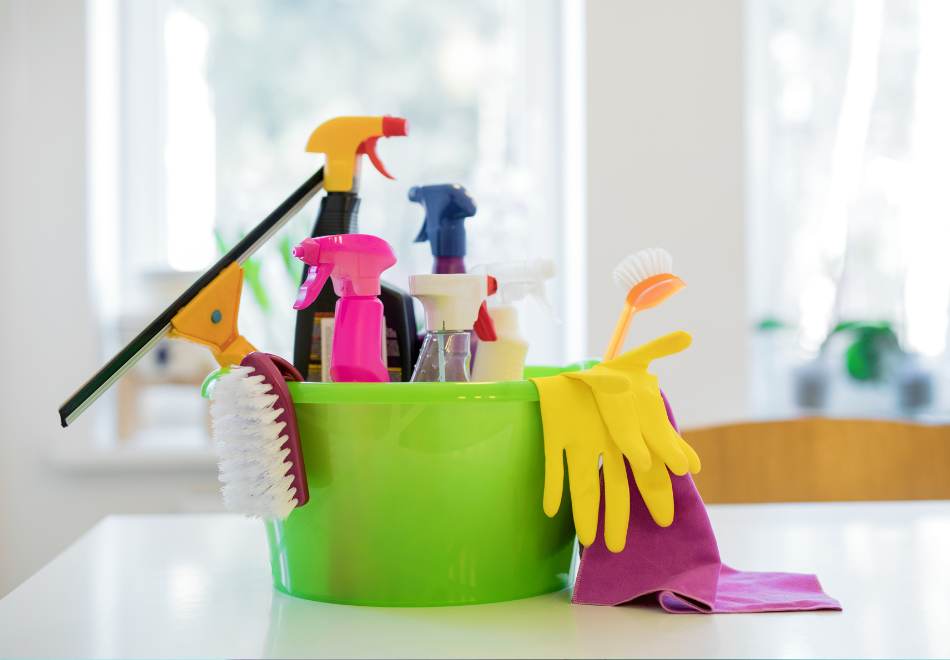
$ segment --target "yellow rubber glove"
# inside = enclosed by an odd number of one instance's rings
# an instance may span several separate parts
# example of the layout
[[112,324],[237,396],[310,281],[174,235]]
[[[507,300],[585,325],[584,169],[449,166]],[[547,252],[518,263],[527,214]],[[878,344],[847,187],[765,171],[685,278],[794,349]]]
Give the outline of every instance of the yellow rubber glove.
[[600,498],[599,458],[603,456],[605,492],[605,542],[611,551],[620,552],[625,544],[629,515],[630,495],[622,453],[612,439],[599,411],[591,388],[582,381],[559,376],[531,379],[539,390],[545,446],[545,479],[542,510],[551,518],[557,513],[562,499],[564,454],[567,460],[571,498],[576,531],[580,542],[586,546],[592,545],[596,537]]
[[684,350],[692,341],[685,331],[659,338],[608,362],[583,372],[570,372],[553,377],[531,379],[539,389],[546,459],[543,507],[548,517],[557,514],[562,498],[563,464],[566,453],[575,526],[581,543],[590,547],[596,536],[600,491],[598,463],[603,456],[605,495],[605,543],[612,552],[620,552],[624,548],[629,518],[629,486],[623,461],[624,454],[630,463],[638,489],[655,521],[660,526],[669,526],[673,519],[673,493],[667,465],[677,474],[700,471],[699,458],[674,430],[668,419],[656,377],[646,371],[652,360]]
[[612,360],[598,365],[589,370],[562,374],[566,377],[584,382],[590,387],[602,417],[614,441],[627,457],[639,490],[655,522],[664,528],[672,523],[674,514],[672,486],[667,469],[680,476],[688,472],[697,473],[701,466],[698,456],[673,428],[667,416],[656,376],[646,371],[653,360],[680,352],[691,344],[690,334],[679,331],[651,341]]

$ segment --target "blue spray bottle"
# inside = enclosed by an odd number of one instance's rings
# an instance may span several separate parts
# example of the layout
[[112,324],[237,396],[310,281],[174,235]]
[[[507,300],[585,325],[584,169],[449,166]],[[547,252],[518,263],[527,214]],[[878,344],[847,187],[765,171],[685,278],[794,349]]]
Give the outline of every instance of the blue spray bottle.
[[[425,210],[424,224],[414,242],[429,242],[434,259],[432,274],[465,274],[466,237],[464,220],[475,215],[477,209],[475,201],[461,184],[436,184],[423,186],[415,186],[410,189],[408,195],[409,200],[421,204]],[[473,360],[477,346],[477,337],[471,332],[470,349]],[[481,314],[487,314],[487,310],[483,310]]]
[[458,184],[439,184],[411,187],[408,196],[410,200],[421,204],[425,210],[425,221],[414,242],[429,242],[434,257],[433,274],[465,274],[464,257],[466,253],[466,237],[464,220],[475,215],[476,205],[474,200],[464,187]]

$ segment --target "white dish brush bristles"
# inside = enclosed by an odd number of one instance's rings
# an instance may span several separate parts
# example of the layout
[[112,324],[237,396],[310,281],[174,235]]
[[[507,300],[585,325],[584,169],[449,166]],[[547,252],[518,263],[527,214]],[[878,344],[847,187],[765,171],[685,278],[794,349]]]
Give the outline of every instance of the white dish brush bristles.
[[287,474],[292,465],[285,460],[291,449],[280,449],[288,437],[282,433],[286,423],[274,421],[284,410],[273,407],[279,396],[270,393],[271,385],[263,383],[264,375],[253,376],[254,367],[236,366],[219,378],[211,394],[211,410],[214,441],[219,460],[219,480],[225,484],[222,489],[225,505],[228,510],[253,518],[268,520],[285,520],[297,504],[292,474]]
[[617,286],[627,292],[633,289],[639,282],[656,275],[668,273],[672,275],[672,257],[667,251],[661,248],[649,248],[632,254],[619,263],[613,273],[613,279]]

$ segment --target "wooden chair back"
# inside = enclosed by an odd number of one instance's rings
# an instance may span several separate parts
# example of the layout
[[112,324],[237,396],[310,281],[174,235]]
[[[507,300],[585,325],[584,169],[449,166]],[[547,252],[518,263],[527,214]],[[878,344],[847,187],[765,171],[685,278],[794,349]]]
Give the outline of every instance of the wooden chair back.
[[950,499],[950,426],[925,426],[896,422],[811,418],[800,420],[752,423],[683,431],[683,438],[698,452],[703,469],[693,478],[706,504],[741,503]]

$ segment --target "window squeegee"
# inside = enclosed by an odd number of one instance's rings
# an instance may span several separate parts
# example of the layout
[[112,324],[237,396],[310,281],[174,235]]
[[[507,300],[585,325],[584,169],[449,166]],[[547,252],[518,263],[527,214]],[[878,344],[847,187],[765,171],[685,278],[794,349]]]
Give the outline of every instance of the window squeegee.
[[202,337],[200,342],[209,346],[220,364],[229,364],[234,355],[242,354],[255,349],[237,333],[237,312],[244,272],[239,267],[305,206],[324,186],[324,167],[320,169],[185,291],[182,295],[117,354],[59,408],[61,423],[65,428],[76,419],[164,337],[172,336],[195,341],[200,338],[188,332],[189,324],[199,321],[194,315],[201,314],[200,324],[207,327],[207,320],[202,312],[207,309],[209,300],[223,301],[229,299],[220,293],[231,293],[231,304],[218,305],[210,314],[214,337]]
[[387,115],[378,117],[338,117],[322,123],[310,136],[306,151],[326,154],[326,165],[320,169],[234,247],[60,407],[59,411],[62,427],[68,426],[165,336],[187,340],[208,346],[221,367],[240,363],[245,355],[256,350],[236,329],[243,276],[241,265],[265,243],[321,190],[334,191],[349,191],[358,180],[361,157],[367,155],[375,167],[384,175],[391,178],[376,153],[376,144],[380,137],[408,136],[408,120]]

